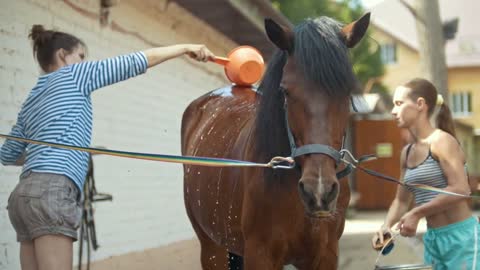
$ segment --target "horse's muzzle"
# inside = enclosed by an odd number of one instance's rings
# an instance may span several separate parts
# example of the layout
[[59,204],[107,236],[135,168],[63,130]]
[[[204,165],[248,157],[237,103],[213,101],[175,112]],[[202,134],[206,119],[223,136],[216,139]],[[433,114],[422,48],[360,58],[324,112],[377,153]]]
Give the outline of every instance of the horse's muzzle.
[[328,214],[334,211],[336,207],[336,200],[338,196],[339,192],[339,186],[337,181],[324,181],[317,179],[300,179],[298,186],[300,196],[308,214],[313,216],[318,217],[328,216]]

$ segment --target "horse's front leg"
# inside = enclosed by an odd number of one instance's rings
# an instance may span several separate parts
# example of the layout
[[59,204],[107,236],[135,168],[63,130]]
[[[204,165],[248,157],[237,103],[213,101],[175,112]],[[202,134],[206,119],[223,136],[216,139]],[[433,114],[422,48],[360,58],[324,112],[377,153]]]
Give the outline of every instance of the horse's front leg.
[[283,270],[283,261],[282,256],[279,256],[279,254],[274,255],[271,247],[267,247],[266,243],[260,243],[257,241],[246,241],[244,251],[244,270],[254,270],[258,269],[267,270]]

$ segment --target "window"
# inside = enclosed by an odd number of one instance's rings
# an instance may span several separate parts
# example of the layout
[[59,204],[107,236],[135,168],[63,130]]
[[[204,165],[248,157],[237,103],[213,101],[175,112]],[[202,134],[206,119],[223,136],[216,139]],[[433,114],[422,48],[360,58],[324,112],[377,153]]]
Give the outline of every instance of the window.
[[450,103],[450,107],[454,116],[458,117],[471,115],[472,111],[472,106],[471,93],[469,92],[454,92],[456,93],[451,93]]
[[397,62],[396,49],[396,44],[394,43],[391,43],[387,44],[382,44],[380,47],[381,59],[384,64],[392,64]]

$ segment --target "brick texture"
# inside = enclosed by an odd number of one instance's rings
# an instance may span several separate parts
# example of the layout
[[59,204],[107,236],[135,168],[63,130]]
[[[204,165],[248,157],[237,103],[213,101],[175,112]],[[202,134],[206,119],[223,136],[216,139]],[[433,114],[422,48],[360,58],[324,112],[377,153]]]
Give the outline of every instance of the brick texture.
[[[0,0],[0,86],[0,133],[8,133],[15,122],[20,106],[35,83],[40,71],[34,59],[27,36],[32,24],[38,24],[72,33],[84,40],[88,47],[88,59],[99,59],[155,46],[187,42],[207,44],[216,54],[223,55],[236,46],[233,42],[174,4],[166,1],[117,1],[117,5],[111,8],[107,27],[101,27],[98,19],[99,5],[97,0]],[[103,146],[111,149],[172,154],[180,154],[180,124],[183,111],[190,101],[206,92],[227,84],[222,67],[210,63],[200,64],[185,58],[172,60],[150,70],[145,75],[99,90],[93,94],[94,114],[93,146]],[[185,213],[183,202],[181,165],[142,161],[105,156],[94,156],[98,191],[114,194],[113,202],[96,203],[95,218],[100,249],[93,253],[93,261],[162,246],[193,237],[194,235]],[[18,254],[18,245],[5,208],[9,194],[18,182],[19,168],[0,166],[0,269],[20,269]]]

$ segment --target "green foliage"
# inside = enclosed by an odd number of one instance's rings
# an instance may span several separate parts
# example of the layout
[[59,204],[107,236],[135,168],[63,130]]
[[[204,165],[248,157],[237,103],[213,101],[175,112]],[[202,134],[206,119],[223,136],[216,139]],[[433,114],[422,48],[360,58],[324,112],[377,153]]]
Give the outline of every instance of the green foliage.
[[325,12],[328,8],[329,4],[328,1],[302,0],[273,0],[272,2],[292,23],[297,24],[306,18],[313,17],[318,17],[324,15],[326,15]]
[[[358,0],[339,0],[335,1],[329,0],[271,0],[274,6],[286,16],[292,23],[296,24],[307,18],[313,18],[323,16],[331,17],[343,23],[347,24],[360,18],[365,12],[363,8]],[[374,79],[384,74],[384,67],[380,57],[380,48],[376,41],[371,38],[369,34],[371,30],[367,30],[367,34],[357,46],[351,50],[352,61],[355,73],[364,87],[369,79]],[[381,92],[383,87],[380,85],[374,85],[373,91],[379,90]]]

